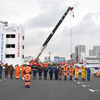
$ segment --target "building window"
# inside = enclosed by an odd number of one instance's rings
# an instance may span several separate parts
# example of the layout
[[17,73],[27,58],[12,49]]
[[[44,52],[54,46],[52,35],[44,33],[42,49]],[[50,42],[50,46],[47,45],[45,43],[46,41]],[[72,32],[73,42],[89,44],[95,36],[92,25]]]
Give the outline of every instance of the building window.
[[23,41],[24,40],[24,36],[22,36]]
[[11,48],[15,48],[15,44],[11,44]]
[[24,59],[24,55],[22,55],[23,60]]
[[15,58],[15,54],[11,54],[10,56],[11,58]]
[[10,58],[10,55],[8,54],[6,54],[6,58]]
[[6,54],[6,58],[15,58],[15,54]]
[[24,45],[22,45],[22,49],[24,49]]
[[15,38],[15,34],[13,34],[12,33],[11,38]]
[[8,34],[7,33],[6,38],[15,38],[15,34]]
[[10,48],[10,44],[6,44],[6,48]]
[[6,38],[10,38],[10,34],[8,34],[7,33]]
[[15,44],[6,44],[6,48],[15,48]]

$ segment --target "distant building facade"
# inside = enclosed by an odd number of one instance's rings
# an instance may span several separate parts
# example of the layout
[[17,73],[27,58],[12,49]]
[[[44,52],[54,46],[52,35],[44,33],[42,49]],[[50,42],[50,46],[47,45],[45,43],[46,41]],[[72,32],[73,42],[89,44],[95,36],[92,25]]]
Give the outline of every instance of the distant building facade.
[[93,46],[93,49],[91,50],[89,50],[89,57],[85,57],[85,64],[100,64],[100,46]]
[[72,53],[72,60],[75,61],[76,61],[76,53]]
[[89,56],[93,56],[100,57],[100,46],[93,46],[93,50],[89,50]]
[[51,62],[51,60],[50,56],[48,57],[49,56],[45,57],[44,58],[44,62],[46,63]]
[[66,62],[66,61],[65,57],[54,56],[54,63],[59,64],[61,62]]
[[94,56],[94,51],[93,50],[89,50],[89,56]]
[[100,58],[99,58],[95,56],[88,56],[90,57],[85,57],[84,60],[85,61],[84,64],[100,64]]
[[77,61],[78,63],[82,62],[83,59],[86,54],[86,49],[85,45],[77,45],[75,48],[75,53],[72,53],[72,59],[73,61]]

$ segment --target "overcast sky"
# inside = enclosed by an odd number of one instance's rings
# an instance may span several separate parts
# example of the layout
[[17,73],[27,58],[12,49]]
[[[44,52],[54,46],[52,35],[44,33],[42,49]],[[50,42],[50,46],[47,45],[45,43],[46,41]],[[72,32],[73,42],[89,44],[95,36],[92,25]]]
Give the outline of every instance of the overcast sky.
[[[75,46],[78,45],[86,45],[86,53],[88,57],[89,49],[92,49],[94,45],[100,45],[100,0],[0,0],[0,20],[3,21],[8,21],[9,24],[13,24],[12,23],[23,26],[25,30],[25,56],[36,56],[42,45],[53,29],[66,10],[68,9],[68,6],[73,6],[74,8],[74,17],[75,18],[71,17],[71,13],[68,14],[65,19],[60,26],[53,37],[50,41],[47,47],[41,56],[42,60],[44,56],[48,56],[48,52],[52,52],[51,55],[53,61],[53,56],[57,56],[66,57],[66,59],[69,59],[70,58],[71,50],[71,28],[72,30],[72,52],[76,51],[75,50]],[[71,20],[71,25],[70,23]]]

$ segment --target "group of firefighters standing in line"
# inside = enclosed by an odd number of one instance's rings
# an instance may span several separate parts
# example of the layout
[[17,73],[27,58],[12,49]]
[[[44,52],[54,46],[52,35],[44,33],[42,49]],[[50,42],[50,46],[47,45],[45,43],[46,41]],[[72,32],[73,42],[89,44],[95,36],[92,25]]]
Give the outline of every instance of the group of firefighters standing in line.
[[[64,67],[63,65],[63,69],[61,65],[57,66],[52,66],[52,65],[48,67],[46,64],[44,67],[42,67],[39,65],[37,66],[35,62],[34,65],[30,66],[32,67],[26,66],[24,64],[20,67],[18,64],[15,66],[16,72],[16,79],[19,79],[20,69],[21,68],[22,79],[24,80],[25,78],[25,87],[27,88],[31,87],[30,86],[31,72],[33,72],[33,78],[35,81],[37,74],[38,71],[39,79],[43,78],[42,77],[43,74],[44,76],[44,80],[48,79],[47,78],[47,75],[49,71],[50,80],[54,79],[53,78],[53,74],[54,72],[55,80],[59,80],[57,79],[61,80],[62,79],[62,75],[64,75],[64,80],[67,80],[67,76],[69,75],[69,79],[72,80],[73,74],[75,75],[75,80],[78,80],[79,70],[78,66],[77,65],[72,67],[72,66],[69,67],[65,65]],[[8,66],[8,64],[6,64],[4,65],[5,69],[5,78],[8,78],[8,73],[10,73],[10,78],[12,79],[13,77],[14,68],[12,65]],[[86,69],[87,71],[87,79],[89,82],[90,78],[91,71],[88,67],[87,69],[85,68],[84,67],[84,66],[79,67],[81,68],[81,74],[83,82],[85,79]],[[3,67],[2,69],[2,64],[0,64],[0,78],[2,78],[2,73]],[[10,72],[9,71],[10,68]]]

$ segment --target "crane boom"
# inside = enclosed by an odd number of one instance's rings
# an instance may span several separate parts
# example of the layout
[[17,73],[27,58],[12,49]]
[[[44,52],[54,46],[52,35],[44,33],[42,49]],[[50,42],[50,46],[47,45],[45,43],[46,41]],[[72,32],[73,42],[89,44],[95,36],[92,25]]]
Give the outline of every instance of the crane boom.
[[64,19],[68,13],[68,12],[73,10],[73,7],[68,7],[68,8],[64,14],[59,21],[50,34],[44,43],[43,42],[42,48],[38,55],[35,59],[38,59],[41,55],[46,47],[48,43],[56,31]]
[[8,26],[8,22],[6,21],[4,21],[6,22],[0,21],[0,23],[5,24],[3,25]]

